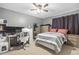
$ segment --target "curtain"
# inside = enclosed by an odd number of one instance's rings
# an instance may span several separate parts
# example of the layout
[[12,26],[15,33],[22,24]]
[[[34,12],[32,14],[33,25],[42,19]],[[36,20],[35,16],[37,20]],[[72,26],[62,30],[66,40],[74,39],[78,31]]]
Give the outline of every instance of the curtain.
[[62,16],[64,17],[54,18],[52,21],[52,28],[55,28],[60,29],[58,28],[63,29],[68,29],[70,31],[67,33],[74,34],[79,34],[79,15],[77,14],[72,14],[74,15]]

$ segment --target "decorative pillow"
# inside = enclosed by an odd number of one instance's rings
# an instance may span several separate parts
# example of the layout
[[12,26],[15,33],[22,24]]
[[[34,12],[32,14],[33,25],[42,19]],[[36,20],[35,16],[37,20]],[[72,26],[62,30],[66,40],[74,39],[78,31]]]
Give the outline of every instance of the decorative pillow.
[[68,30],[69,29],[58,29],[59,34],[60,33],[67,34]]
[[57,29],[50,29],[50,32],[57,32]]

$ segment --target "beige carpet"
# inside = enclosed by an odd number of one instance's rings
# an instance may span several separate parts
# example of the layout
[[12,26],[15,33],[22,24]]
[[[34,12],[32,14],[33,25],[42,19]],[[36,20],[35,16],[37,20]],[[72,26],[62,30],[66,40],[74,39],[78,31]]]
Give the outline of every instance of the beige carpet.
[[33,43],[33,44],[28,47],[26,47],[26,50],[22,49],[18,49],[20,50],[14,48],[14,50],[10,51],[7,52],[2,54],[3,55],[78,55],[79,53],[79,48],[73,47],[67,45],[63,45],[62,51],[58,54],[56,54],[51,50],[42,46],[36,46],[34,42]]

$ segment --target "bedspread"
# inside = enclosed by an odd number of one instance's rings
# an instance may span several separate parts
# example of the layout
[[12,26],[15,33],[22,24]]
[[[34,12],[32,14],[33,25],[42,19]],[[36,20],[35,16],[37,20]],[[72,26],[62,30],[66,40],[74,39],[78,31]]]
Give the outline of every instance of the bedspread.
[[64,34],[56,32],[45,32],[47,33],[42,33],[37,35],[36,42],[37,44],[39,40],[40,41],[44,42],[48,44],[52,44],[50,45],[55,46],[55,51],[56,49],[59,53],[61,50],[63,44],[65,44],[63,43],[67,41],[67,39]]

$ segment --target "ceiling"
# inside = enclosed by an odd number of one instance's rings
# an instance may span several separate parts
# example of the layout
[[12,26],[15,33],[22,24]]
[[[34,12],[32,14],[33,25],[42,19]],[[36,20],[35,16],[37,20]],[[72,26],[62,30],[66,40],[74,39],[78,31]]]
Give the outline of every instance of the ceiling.
[[36,14],[36,11],[31,11],[29,10],[34,8],[32,4],[33,3],[0,3],[0,7],[1,7],[12,10],[18,12],[26,14],[40,18],[44,19],[45,18],[57,15],[63,13],[70,11],[79,10],[79,3],[47,3],[50,5],[46,8],[50,11],[46,12],[43,12],[39,14]]

